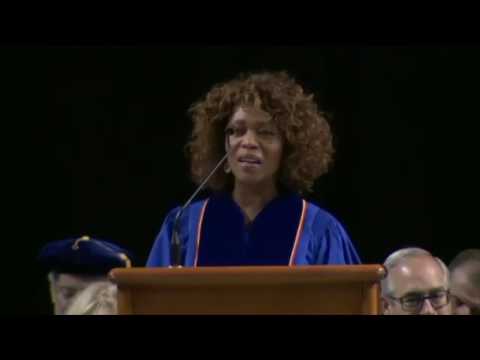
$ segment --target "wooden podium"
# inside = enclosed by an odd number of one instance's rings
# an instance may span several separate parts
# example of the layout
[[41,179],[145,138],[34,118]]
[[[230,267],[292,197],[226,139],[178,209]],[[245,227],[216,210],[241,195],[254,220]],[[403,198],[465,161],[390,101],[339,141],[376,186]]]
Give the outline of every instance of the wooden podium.
[[322,265],[320,266],[299,266],[289,267],[283,266],[168,268],[123,268],[113,269],[110,274],[111,280],[118,285],[118,314],[380,314],[380,291],[379,280],[385,275],[382,265]]

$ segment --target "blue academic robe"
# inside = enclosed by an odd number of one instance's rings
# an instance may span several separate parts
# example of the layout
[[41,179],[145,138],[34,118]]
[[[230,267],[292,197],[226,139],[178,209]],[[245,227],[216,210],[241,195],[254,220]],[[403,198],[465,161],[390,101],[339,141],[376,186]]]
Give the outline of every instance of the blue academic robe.
[[[183,265],[189,267],[202,266],[280,265],[284,265],[359,264],[360,259],[343,226],[328,212],[292,193],[283,194],[269,202],[250,224],[245,224],[245,218],[242,211],[229,194],[221,193],[193,203],[187,207],[181,217],[179,229],[183,253]],[[178,207],[169,212],[153,245],[146,266],[151,267],[170,266],[170,245],[174,220],[180,208]]]

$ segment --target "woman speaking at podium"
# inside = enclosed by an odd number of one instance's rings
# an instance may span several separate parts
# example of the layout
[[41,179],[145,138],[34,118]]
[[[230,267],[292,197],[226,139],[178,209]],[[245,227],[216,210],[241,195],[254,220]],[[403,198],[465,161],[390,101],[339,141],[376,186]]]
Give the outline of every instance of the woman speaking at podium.
[[310,191],[315,180],[327,172],[334,152],[330,127],[323,112],[319,110],[312,94],[306,93],[302,87],[285,72],[275,73],[264,72],[244,75],[225,83],[215,85],[202,100],[194,104],[190,110],[193,121],[193,132],[187,147],[190,155],[192,177],[195,182],[211,190],[210,196],[200,200],[192,201],[198,190],[184,206],[173,209],[167,216],[149,254],[147,266],[204,266],[281,265],[359,264],[359,257],[343,226],[327,211],[304,199],[302,195]]

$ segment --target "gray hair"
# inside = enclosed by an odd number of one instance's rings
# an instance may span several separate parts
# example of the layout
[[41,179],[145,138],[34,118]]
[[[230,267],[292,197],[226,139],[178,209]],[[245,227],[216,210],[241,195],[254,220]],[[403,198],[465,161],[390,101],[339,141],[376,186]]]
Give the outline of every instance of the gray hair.
[[445,281],[447,285],[447,288],[449,288],[449,271],[447,267],[443,261],[439,258],[434,256],[429,252],[421,248],[415,247],[410,247],[398,250],[389,255],[383,264],[387,271],[387,275],[381,282],[381,287],[382,295],[388,295],[393,293],[394,291],[393,287],[390,281],[390,276],[388,276],[390,271],[401,263],[408,258],[425,256],[433,258],[439,265],[442,269],[445,277]]
[[463,266],[467,264],[473,263],[480,264],[480,249],[467,249],[462,251],[458,254],[455,257],[451,262],[449,266],[450,271],[452,271]]
[[450,274],[452,274],[459,269],[465,269],[467,272],[467,280],[471,283],[476,287],[480,288],[480,249],[467,249],[460,252],[451,262],[449,266]]
[[49,288],[50,298],[53,304],[55,304],[56,300],[56,281],[58,276],[56,272],[52,271],[50,271],[47,276],[49,285]]

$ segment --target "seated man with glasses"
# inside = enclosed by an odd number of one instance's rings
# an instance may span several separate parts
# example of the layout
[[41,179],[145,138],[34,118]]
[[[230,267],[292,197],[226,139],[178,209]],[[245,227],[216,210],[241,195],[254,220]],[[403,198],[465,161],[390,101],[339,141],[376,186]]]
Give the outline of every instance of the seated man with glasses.
[[449,271],[443,262],[425,250],[418,248],[406,248],[397,251],[390,255],[385,261],[384,266],[387,272],[387,276],[383,279],[381,284],[383,309],[385,315],[451,315],[451,310],[449,288]]
[[469,249],[463,251],[456,256],[449,265],[452,299],[452,307],[455,314],[462,315],[480,315],[480,249]]

